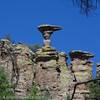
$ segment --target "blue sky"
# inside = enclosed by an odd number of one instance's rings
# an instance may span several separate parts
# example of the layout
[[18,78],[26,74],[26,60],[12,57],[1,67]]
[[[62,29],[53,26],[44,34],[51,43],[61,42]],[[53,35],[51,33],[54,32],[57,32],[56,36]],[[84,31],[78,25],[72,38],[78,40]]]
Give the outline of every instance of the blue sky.
[[42,38],[41,33],[37,30],[37,26],[41,24],[48,24],[59,25],[63,27],[63,30],[54,33],[52,37],[52,44],[56,49],[60,51],[64,51],[67,53],[72,50],[83,50],[91,52],[94,54],[95,54],[95,59],[94,57],[93,61],[98,62],[100,61],[100,36],[100,12],[99,8],[94,14],[91,14],[87,19],[87,17],[82,15],[79,13],[79,9],[77,7],[73,7],[71,0],[0,0],[0,38],[3,38],[6,34],[10,34],[14,41],[17,42],[22,42],[28,44],[41,44],[42,46]]

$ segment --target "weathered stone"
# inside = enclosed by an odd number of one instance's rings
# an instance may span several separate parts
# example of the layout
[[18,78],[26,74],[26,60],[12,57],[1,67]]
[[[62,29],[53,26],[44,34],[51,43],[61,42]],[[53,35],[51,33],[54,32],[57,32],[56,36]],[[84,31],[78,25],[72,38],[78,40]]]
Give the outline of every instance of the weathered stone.
[[[91,61],[88,60],[93,57],[93,55],[87,52],[81,51],[72,51],[71,53],[70,51],[70,56],[72,60],[72,71],[75,73],[76,77],[78,80],[78,81],[82,82],[81,81],[85,81],[91,79],[92,77],[92,72],[91,74],[92,69],[92,65],[93,65]],[[82,78],[85,76],[84,80]]]
[[4,67],[3,68],[6,74],[9,81],[9,83],[11,83],[13,75],[13,73],[12,73],[14,65],[14,61],[11,60],[16,60],[12,58],[14,58],[13,52],[13,48],[14,49],[11,42],[9,40],[5,39],[1,39],[0,44],[0,67]]
[[69,53],[69,54],[71,58],[71,60],[73,60],[77,58],[84,60],[85,59],[89,59],[94,57],[94,55],[88,52],[79,50],[74,50]]
[[100,63],[97,63],[97,73],[100,72]]
[[[57,53],[57,52],[53,50],[53,54],[54,54],[53,56],[48,54],[52,54],[52,48],[50,52],[50,49],[48,52],[48,50],[46,51],[40,50],[40,52],[38,51],[36,52],[37,56],[36,59],[37,63],[36,67],[35,82],[38,83],[39,87],[40,86],[41,91],[43,95],[46,95],[46,91],[50,92],[48,93],[49,95],[52,99],[53,100],[64,100],[65,96],[66,98],[68,94],[70,94],[68,90],[69,90],[70,83],[73,81],[71,74],[71,73],[68,68],[66,62],[67,57],[65,53],[61,52],[62,53]],[[45,51],[45,54],[41,56],[41,53],[42,55]],[[45,58],[48,57],[47,59]],[[51,59],[48,59],[49,58]],[[57,59],[54,59],[55,58]]]
[[[9,40],[5,39],[2,39],[0,42],[0,67],[3,67],[5,72],[6,72],[9,82],[10,83],[11,83],[16,96],[18,96],[18,99],[20,100],[24,100],[28,92],[32,87],[32,82],[36,84],[39,90],[40,90],[38,94],[40,96],[50,97],[50,100],[66,100],[64,99],[68,97],[66,96],[72,96],[74,90],[75,84],[82,82],[84,82],[92,79],[92,73],[91,75],[92,69],[92,65],[93,63],[89,59],[95,56],[91,54],[90,53],[79,50],[80,51],[73,51],[69,53],[71,59],[71,63],[69,66],[66,61],[68,59],[67,55],[63,52],[60,52],[60,53],[53,48],[52,49],[51,44],[50,37],[53,32],[61,29],[61,27],[48,25],[41,25],[43,26],[39,26],[38,28],[42,33],[44,40],[44,46],[41,48],[36,51],[38,52],[33,53],[26,45],[22,44],[12,44]],[[73,100],[85,100],[84,94],[89,94],[89,90],[87,86],[85,84],[81,84],[76,87],[75,95]],[[100,71],[100,67],[99,69],[100,64],[98,64],[97,67],[97,71]]]
[[[37,56],[36,60],[37,62],[36,68],[35,81],[40,87],[42,94],[42,95],[46,95],[47,92],[46,91],[50,92],[48,93],[50,97],[51,95],[51,98],[53,94],[54,96],[56,92],[53,91],[57,91],[59,86],[58,87],[59,84],[58,83],[59,79],[58,81],[59,74],[56,69],[57,69],[57,63],[56,59],[52,59],[58,57],[54,55],[56,54],[53,55],[56,57],[53,57],[49,55],[48,56],[48,52],[45,53],[46,54],[41,56],[42,52],[44,53],[45,51],[42,51],[40,54],[38,51]],[[46,59],[47,57],[47,56],[51,59]],[[52,54],[52,51],[51,52]]]
[[27,92],[27,90],[31,89],[32,85],[33,77],[34,72],[33,69],[33,65],[32,56],[34,56],[34,53],[26,46],[21,44],[15,45],[13,45],[10,41],[6,39],[2,39],[0,42],[0,65],[1,65],[0,67],[4,67],[3,68],[6,74],[10,84],[12,84],[16,97],[17,95],[20,98],[24,98],[26,96]]
[[44,39],[44,45],[46,48],[50,47],[51,43],[51,39],[50,41],[51,33],[52,35],[54,31],[57,31],[63,29],[61,27],[53,25],[49,25],[45,24],[46,25],[42,24],[44,25],[40,25],[38,28],[39,31],[41,32]]
[[[49,49],[49,50],[48,49],[44,49],[44,48],[39,49],[38,51],[36,52],[36,57],[35,60],[37,63],[38,61],[44,61],[44,62],[49,60],[57,60],[58,59],[58,54],[56,50],[53,49]],[[50,51],[51,50],[51,51]]]
[[[84,82],[92,79],[92,65],[93,65],[91,61],[90,62],[90,58],[95,57],[93,55],[87,52],[81,51],[73,51],[69,53],[70,56],[72,61],[71,64],[71,69],[74,74],[76,82],[79,83],[80,82]],[[84,85],[81,85],[77,86],[74,98],[74,100],[85,100],[84,95],[82,94],[89,92],[89,90],[87,86],[83,84]]]
[[97,70],[96,68],[97,75],[96,76],[97,78],[100,77],[100,63],[97,63]]
[[[27,92],[27,90],[31,89],[33,80],[33,73],[34,75],[33,70],[33,63],[31,57],[33,54],[31,54],[31,52],[29,51],[31,51],[28,47],[24,45],[19,44],[17,45],[16,46],[16,50],[18,50],[20,51],[16,53],[16,58],[17,60],[16,61],[18,66],[19,74],[18,83],[15,89],[15,93],[19,98],[20,96],[24,98],[26,96]],[[21,91],[18,91],[19,90]]]

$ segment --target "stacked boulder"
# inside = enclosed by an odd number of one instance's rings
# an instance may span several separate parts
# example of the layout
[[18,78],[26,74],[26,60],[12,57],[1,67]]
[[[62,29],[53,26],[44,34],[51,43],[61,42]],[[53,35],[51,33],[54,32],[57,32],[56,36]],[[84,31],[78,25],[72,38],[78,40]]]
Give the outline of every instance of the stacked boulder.
[[36,67],[35,82],[40,86],[40,90],[42,94],[41,95],[50,97],[51,99],[52,100],[63,100],[67,97],[68,85],[69,83],[70,85],[70,81],[72,81],[70,74],[67,67],[66,61],[66,57],[67,57],[65,53],[61,52],[62,53],[58,53],[55,49],[48,47],[44,47],[40,49],[36,52],[37,56],[35,60],[37,64]]
[[[74,79],[75,83],[79,83],[86,82],[90,80],[92,80],[92,66],[94,64],[90,61],[90,57],[91,58],[95,57],[91,54],[90,53],[79,50],[80,51],[72,51],[69,53],[71,60],[71,68],[73,75],[74,73],[75,81]],[[79,84],[76,88],[75,95],[73,100],[85,100],[85,95],[89,93],[89,90],[86,84],[81,84],[80,86]]]
[[[54,49],[50,46],[47,47],[45,46],[37,50],[37,52],[35,53],[29,49],[26,45],[22,44],[12,44],[9,40],[5,39],[2,39],[0,42],[0,67],[3,67],[9,81],[9,83],[11,83],[13,87],[13,91],[18,98],[24,100],[29,90],[31,90],[32,86],[32,83],[35,82],[39,88],[40,92],[38,95],[43,96],[45,96],[51,99],[52,100],[64,100],[69,96],[71,97],[73,93],[75,85],[76,84],[78,83],[87,81],[92,79],[92,63],[89,59],[93,57],[93,55],[87,52],[79,51],[73,51],[69,53],[71,59],[71,63],[68,67],[68,65],[66,62],[68,57],[67,56],[64,52],[59,52]],[[85,100],[84,94],[88,94],[89,93],[89,89],[88,88],[85,84],[82,84],[77,86],[73,100]]]
[[[49,25],[42,25],[38,27],[39,31],[41,32],[44,39],[44,45],[43,47],[39,49],[34,53],[34,51],[30,50],[29,47],[23,44],[12,44],[9,40],[5,39],[2,39],[0,42],[0,67],[4,68],[4,70],[6,74],[10,84],[12,85],[14,94],[20,99],[18,100],[24,100],[28,92],[28,91],[32,89],[32,83],[35,83],[38,87],[40,91],[39,91],[38,95],[40,96],[44,96],[50,98],[50,100],[64,100],[68,97],[72,98],[73,95],[73,100],[85,100],[85,96],[84,95],[89,93],[89,89],[88,89],[87,85],[83,84],[79,85],[76,87],[76,91],[74,91],[75,87],[76,84],[88,81],[92,79],[92,66],[93,64],[90,59],[94,57],[93,55],[87,52],[81,51],[71,51],[69,54],[69,55],[71,59],[71,63],[69,66],[67,63],[67,55],[63,52],[59,52],[55,50],[55,49],[51,47],[51,42],[50,38],[53,32],[62,29],[61,27]],[[97,66],[99,66],[98,69],[100,71],[99,69],[100,65]],[[75,95],[72,94],[75,92]]]

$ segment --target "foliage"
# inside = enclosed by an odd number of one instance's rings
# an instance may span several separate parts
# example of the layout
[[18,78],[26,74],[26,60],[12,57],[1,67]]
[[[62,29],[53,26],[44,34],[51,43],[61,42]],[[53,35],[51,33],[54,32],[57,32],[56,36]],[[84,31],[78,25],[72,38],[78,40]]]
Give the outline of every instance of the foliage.
[[94,82],[90,84],[90,96],[88,97],[93,98],[97,98],[95,99],[99,98],[100,100],[100,84],[97,83],[99,82]]
[[87,15],[91,12],[95,10],[97,7],[97,6],[100,2],[100,0],[72,0],[74,5],[77,5],[80,9],[82,14],[83,13]]
[[70,98],[69,94],[65,100],[71,100],[71,96]]
[[[89,97],[89,98],[85,100],[92,100],[90,99],[96,100],[100,100],[100,80],[96,81],[95,81],[88,84],[90,92]],[[97,78],[100,78],[100,72],[98,76]],[[87,97],[86,96],[86,98],[87,98]]]
[[35,84],[37,83],[33,83],[32,89],[31,89],[25,99],[26,100],[49,100],[49,97],[46,96],[45,98],[45,96],[41,96],[40,93],[39,87]]
[[11,86],[8,81],[3,69],[1,67],[0,69],[0,100],[5,100],[5,97],[7,99],[8,98],[12,98],[14,95],[12,89],[11,91]]

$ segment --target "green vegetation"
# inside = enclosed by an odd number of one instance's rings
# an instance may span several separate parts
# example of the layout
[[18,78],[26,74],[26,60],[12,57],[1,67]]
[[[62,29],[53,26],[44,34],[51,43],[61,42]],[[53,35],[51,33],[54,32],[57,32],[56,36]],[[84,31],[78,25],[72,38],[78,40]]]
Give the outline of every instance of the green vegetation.
[[31,99],[35,100],[38,96],[39,89],[38,88],[36,85],[36,84],[33,83],[32,89],[30,90],[26,98],[26,100]]
[[100,100],[100,84],[97,80],[97,82],[92,82],[89,87],[90,89],[90,93],[89,97],[92,98],[94,98],[96,100]]
[[32,88],[33,89],[31,89],[25,99],[26,100],[49,100],[49,97],[47,96],[42,96],[41,97],[39,88],[34,82]]
[[0,67],[0,100],[5,100],[9,98],[9,99],[14,97],[14,94],[12,90],[11,91],[11,86],[8,81],[3,69]]
[[[98,80],[93,82],[92,82],[88,84],[90,92],[89,96],[86,96],[86,100],[100,100],[100,80]],[[100,74],[99,72],[97,78],[100,78]]]
[[[14,94],[12,87],[9,83],[7,79],[6,74],[4,72],[3,68],[0,67],[0,100],[18,100],[18,99]],[[26,100],[49,100],[48,97],[41,96],[39,95],[40,91],[38,86],[34,83],[33,84],[32,89],[31,89],[25,99]]]
[[70,98],[69,94],[65,100],[71,100],[71,96]]

